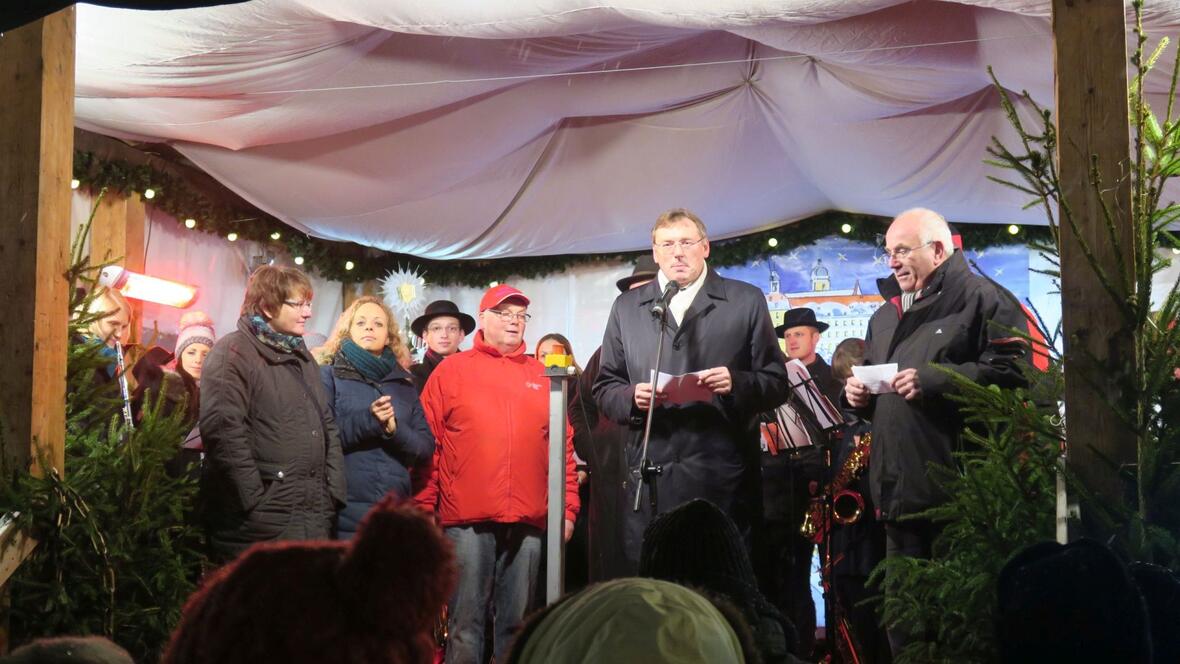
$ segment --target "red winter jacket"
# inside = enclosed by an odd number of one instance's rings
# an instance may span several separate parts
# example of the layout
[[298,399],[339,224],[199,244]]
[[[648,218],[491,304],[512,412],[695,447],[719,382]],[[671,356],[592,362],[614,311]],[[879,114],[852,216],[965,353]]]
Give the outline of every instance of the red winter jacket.
[[[430,427],[437,439],[429,481],[415,499],[422,508],[436,512],[443,526],[485,522],[509,523],[524,522],[542,529],[546,527],[548,464],[549,381],[540,362],[524,353],[525,344],[505,356],[485,343],[481,329],[474,338],[474,349],[454,354],[438,365],[426,384],[420,398]],[[567,421],[565,519],[574,522],[579,506],[573,448],[573,431]]]

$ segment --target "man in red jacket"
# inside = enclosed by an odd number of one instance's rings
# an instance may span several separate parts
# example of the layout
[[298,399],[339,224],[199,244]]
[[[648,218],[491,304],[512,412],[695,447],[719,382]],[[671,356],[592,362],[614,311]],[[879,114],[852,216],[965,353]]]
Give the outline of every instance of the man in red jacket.
[[[525,352],[524,336],[529,300],[521,291],[506,284],[489,288],[480,302],[479,325],[473,349],[452,355],[433,372],[420,398],[436,441],[433,467],[426,487],[415,497],[420,506],[434,512],[454,546],[459,573],[456,591],[449,604],[446,662],[466,664],[484,662],[484,634],[489,604],[493,607],[495,661],[504,662],[512,637],[535,597],[547,510],[549,395],[543,365]],[[565,539],[570,537],[579,505],[573,450],[573,430],[567,426],[566,451]]]

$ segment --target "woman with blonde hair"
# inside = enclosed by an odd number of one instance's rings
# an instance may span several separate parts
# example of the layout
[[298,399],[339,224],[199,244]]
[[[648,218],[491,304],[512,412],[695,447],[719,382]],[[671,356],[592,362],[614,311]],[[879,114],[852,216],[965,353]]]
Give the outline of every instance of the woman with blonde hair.
[[428,426],[410,374],[399,360],[399,355],[408,355],[394,316],[381,299],[366,295],[352,303],[342,314],[321,353],[321,375],[337,425],[344,454],[344,465],[347,484],[347,503],[338,516],[338,537],[350,540],[364,515],[389,492],[405,499],[411,494],[411,468],[427,463],[434,453],[434,438]]

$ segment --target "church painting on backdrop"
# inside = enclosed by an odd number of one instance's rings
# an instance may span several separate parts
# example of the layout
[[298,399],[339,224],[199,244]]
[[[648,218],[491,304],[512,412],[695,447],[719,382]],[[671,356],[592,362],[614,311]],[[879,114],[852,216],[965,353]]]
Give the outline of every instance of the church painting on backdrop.
[[[781,324],[786,311],[792,308],[805,307],[815,310],[818,320],[828,323],[830,327],[823,335],[816,351],[829,361],[836,346],[846,338],[864,338],[870,316],[884,303],[878,292],[876,279],[890,275],[889,266],[881,248],[833,235],[809,245],[786,249],[767,258],[753,260],[743,265],[717,268],[720,275],[754,284],[763,291],[774,325]],[[964,255],[973,268],[1007,288],[1024,304],[1029,296],[1029,249],[1021,244],[976,250],[968,247]]]

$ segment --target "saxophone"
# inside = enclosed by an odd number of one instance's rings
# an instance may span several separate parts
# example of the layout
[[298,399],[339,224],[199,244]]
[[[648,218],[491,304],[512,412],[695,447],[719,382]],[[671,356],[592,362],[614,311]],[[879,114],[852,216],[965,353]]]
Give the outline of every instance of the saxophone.
[[863,496],[850,487],[867,466],[871,451],[871,434],[865,434],[857,440],[852,451],[844,461],[833,480],[825,487],[823,492],[813,495],[800,528],[800,534],[805,538],[818,543],[823,540],[827,514],[826,495],[831,497],[831,520],[841,525],[850,525],[855,523],[862,517],[865,505]]

